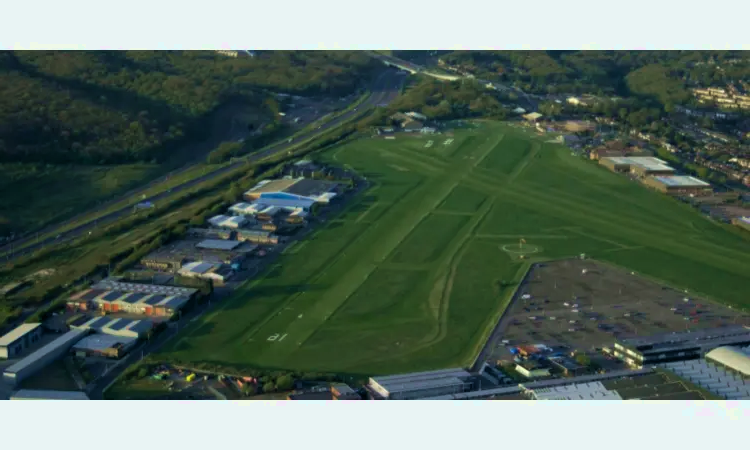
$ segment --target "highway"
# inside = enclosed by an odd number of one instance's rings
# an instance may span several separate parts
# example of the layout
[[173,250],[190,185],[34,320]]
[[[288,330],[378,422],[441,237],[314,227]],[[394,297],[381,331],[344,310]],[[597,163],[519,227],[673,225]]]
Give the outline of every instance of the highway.
[[[367,110],[372,109],[380,105],[389,103],[397,97],[405,79],[405,75],[393,70],[385,70],[374,81],[370,96],[356,108],[322,124],[319,128],[297,136],[290,142],[286,139],[275,144],[262,151],[239,158],[233,163],[215,170],[176,186],[171,189],[149,197],[139,199],[140,202],[156,202],[174,194],[220,176],[239,167],[247,161],[254,162],[283,153],[298,143],[314,138],[323,134],[362,114]],[[71,240],[83,235],[96,227],[109,224],[132,213],[134,205],[130,204],[117,210],[64,232],[56,237],[50,237],[18,249],[22,246],[31,242],[35,239],[33,235],[18,239],[0,249],[0,253],[9,252],[13,249],[17,249],[3,258],[8,262],[49,245]],[[135,195],[129,192],[129,196]]]
[[[375,52],[367,52],[372,57],[378,59],[388,66],[392,66],[409,72],[414,74],[418,73],[443,80],[448,77],[431,72],[429,69],[414,63],[392,56],[388,56]],[[530,112],[537,110],[538,106],[537,96],[531,95],[516,87],[503,85],[504,84],[478,79],[473,79],[477,82],[483,85],[491,84],[497,91],[509,91],[514,92],[518,95],[519,99],[525,109]],[[456,77],[470,79],[470,77],[462,76]]]

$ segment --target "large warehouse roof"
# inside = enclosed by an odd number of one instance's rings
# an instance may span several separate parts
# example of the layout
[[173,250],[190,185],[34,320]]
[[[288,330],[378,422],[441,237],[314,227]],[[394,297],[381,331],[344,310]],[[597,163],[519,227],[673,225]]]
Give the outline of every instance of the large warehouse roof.
[[87,334],[89,330],[83,329],[73,329],[37,350],[11,366],[5,370],[5,373],[18,373],[25,369],[26,367],[43,358],[49,354],[58,350],[62,347],[68,346],[68,348]]
[[205,249],[222,250],[229,251],[234,249],[240,245],[241,243],[238,241],[215,239],[208,239],[200,242],[195,246],[198,248]]
[[151,284],[128,283],[110,280],[104,280],[91,287],[94,289],[117,291],[132,292],[152,294],[175,295],[183,295],[190,296],[196,293],[198,290],[194,288],[188,288],[176,286],[159,285]]
[[260,182],[253,188],[246,192],[246,194],[258,194],[266,192],[280,192],[284,191],[303,179],[301,178],[281,178],[283,179],[265,180]]
[[377,389],[381,389],[390,395],[397,392],[405,392],[421,390],[446,386],[459,386],[464,383],[463,379],[471,376],[468,372],[462,369],[445,369],[443,370],[388,376],[370,378],[370,384]]
[[123,331],[130,332],[139,336],[147,332],[152,328],[153,324],[150,320],[137,320],[121,318],[96,317],[80,324],[71,324],[71,328],[85,330],[92,329],[103,333],[122,334]]
[[73,350],[84,351],[102,351],[114,347],[120,343],[124,349],[132,347],[136,343],[138,338],[127,336],[120,336],[105,334],[93,334],[82,339],[73,346]]
[[615,391],[610,391],[599,381],[582,383],[559,386],[545,388],[533,389],[526,391],[536,400],[622,400],[621,396]]
[[26,323],[17,327],[13,330],[0,338],[0,346],[7,346],[13,343],[25,335],[33,331],[41,325],[41,323]]
[[11,400],[89,400],[89,397],[84,392],[76,391],[66,391],[44,390],[19,390],[10,397]]
[[471,376],[468,372],[463,369],[457,368],[445,369],[433,371],[420,372],[385,376],[379,376],[370,378],[384,387],[384,383],[396,383],[445,377],[456,377],[463,378]]
[[667,165],[666,161],[653,157],[608,157],[603,159],[612,161],[616,164],[620,165],[637,166],[649,171],[674,171],[674,169]]
[[665,185],[672,187],[706,187],[711,185],[699,179],[689,176],[656,176],[655,179]]
[[750,356],[738,348],[729,346],[717,348],[707,353],[706,358],[739,372],[746,376],[750,376]]

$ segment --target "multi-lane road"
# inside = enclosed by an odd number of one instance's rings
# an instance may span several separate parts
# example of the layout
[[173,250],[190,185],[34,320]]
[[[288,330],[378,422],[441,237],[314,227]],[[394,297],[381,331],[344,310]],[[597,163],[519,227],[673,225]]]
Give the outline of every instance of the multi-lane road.
[[[272,145],[264,150],[239,159],[235,162],[173,187],[169,190],[152,196],[138,199],[139,201],[154,203],[174,194],[220,176],[239,167],[247,161],[255,162],[287,151],[298,143],[303,142],[321,135],[363,114],[367,111],[381,105],[389,103],[397,97],[404,81],[405,75],[389,69],[381,73],[374,81],[368,98],[355,108],[323,124],[316,129],[302,134],[290,141],[284,140]],[[98,226],[108,224],[133,213],[133,204],[128,205],[105,215],[91,220],[60,234],[32,243],[36,239],[33,235],[18,239],[0,249],[0,254],[7,253],[0,260],[11,261],[19,257],[50,245],[59,243],[73,239],[83,235]],[[137,198],[138,193],[130,192],[126,198]]]

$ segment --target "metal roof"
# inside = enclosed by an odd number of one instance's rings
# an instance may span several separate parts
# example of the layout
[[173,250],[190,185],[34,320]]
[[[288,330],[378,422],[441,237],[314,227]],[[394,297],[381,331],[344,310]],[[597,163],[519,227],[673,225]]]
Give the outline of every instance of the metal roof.
[[89,400],[89,397],[84,392],[76,391],[65,391],[43,390],[27,390],[20,390],[11,395],[10,400]]
[[102,300],[110,301],[110,302],[115,300],[127,294],[123,293],[125,292],[111,291],[101,297]]
[[370,378],[382,386],[383,383],[396,382],[408,380],[410,381],[444,377],[469,377],[470,375],[466,370],[459,368],[452,368],[448,369],[444,369],[433,371],[420,372],[372,377]]
[[711,185],[703,181],[694,177],[688,176],[656,176],[655,179],[663,184],[673,187],[706,187]]
[[619,344],[636,347],[644,345],[670,344],[711,339],[715,339],[743,335],[750,333],[750,329],[738,325],[738,326],[710,328],[694,331],[687,331],[659,334],[646,337],[637,337],[619,340]]
[[305,207],[310,208],[316,201],[310,198],[281,192],[274,192],[272,193],[265,193],[261,194],[260,201],[269,206],[286,207]]
[[338,185],[338,183],[328,181],[309,179],[303,179],[286,189],[285,192],[306,197],[315,197],[326,193],[330,191]]
[[131,293],[126,297],[120,300],[122,301],[131,304],[137,303],[138,302],[148,295],[149,294],[141,293]]
[[669,171],[673,173],[674,169],[667,165],[666,161],[653,157],[645,157],[647,156],[640,157],[636,156],[628,157],[623,157],[615,156],[613,157],[607,157],[602,159],[611,161],[620,165],[637,166],[649,171]]
[[73,346],[73,350],[79,350],[100,351],[115,347],[117,344],[121,344],[123,347],[127,348],[135,344],[138,339],[134,337],[120,336],[105,334],[93,334],[82,339]]
[[142,302],[150,306],[153,306],[159,303],[165,298],[168,296],[162,295],[155,295],[151,296]]
[[88,329],[71,329],[71,330],[22,359],[5,370],[5,373],[17,373],[23,370],[30,365],[42,358],[60,349],[61,347],[70,346],[88,333]]
[[199,261],[185,265],[181,271],[187,272],[191,272],[199,274],[203,274],[209,271],[214,268],[217,264],[210,263],[206,262]]
[[175,296],[167,299],[158,304],[157,306],[172,309],[178,309],[184,305],[185,303],[189,301],[189,297],[179,296]]
[[750,376],[750,356],[735,347],[727,346],[717,348],[707,353],[705,357],[709,360],[712,360],[741,373],[746,376]]
[[25,323],[20,325],[11,331],[0,338],[0,346],[7,346],[15,342],[19,339],[41,326],[41,323]]
[[196,246],[198,248],[206,249],[225,250],[229,251],[233,249],[242,244],[238,241],[209,239],[199,242]]
[[80,299],[87,301],[93,300],[95,298],[108,291],[97,289],[90,289],[90,290],[80,297]]
[[152,284],[130,283],[111,280],[103,280],[92,287],[96,289],[127,292],[139,292],[149,294],[185,295],[192,295],[198,291],[196,288],[188,288],[177,286],[158,285]]
[[385,385],[378,383],[387,391],[389,395],[393,395],[396,393],[410,392],[441,387],[456,386],[460,386],[464,385],[464,381],[456,377],[441,377],[422,380],[409,380],[390,382]]
[[304,178],[295,178],[287,179],[281,178],[283,179],[265,180],[257,184],[257,185],[244,194],[257,194],[266,192],[283,191],[287,189]]

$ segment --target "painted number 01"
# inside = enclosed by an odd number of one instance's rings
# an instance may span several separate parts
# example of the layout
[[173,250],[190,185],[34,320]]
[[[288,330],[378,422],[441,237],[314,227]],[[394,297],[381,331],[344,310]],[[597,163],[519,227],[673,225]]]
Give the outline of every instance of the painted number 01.
[[288,334],[284,334],[280,336],[279,334],[275,334],[270,336],[267,338],[267,341],[276,342],[281,342],[287,335]]

